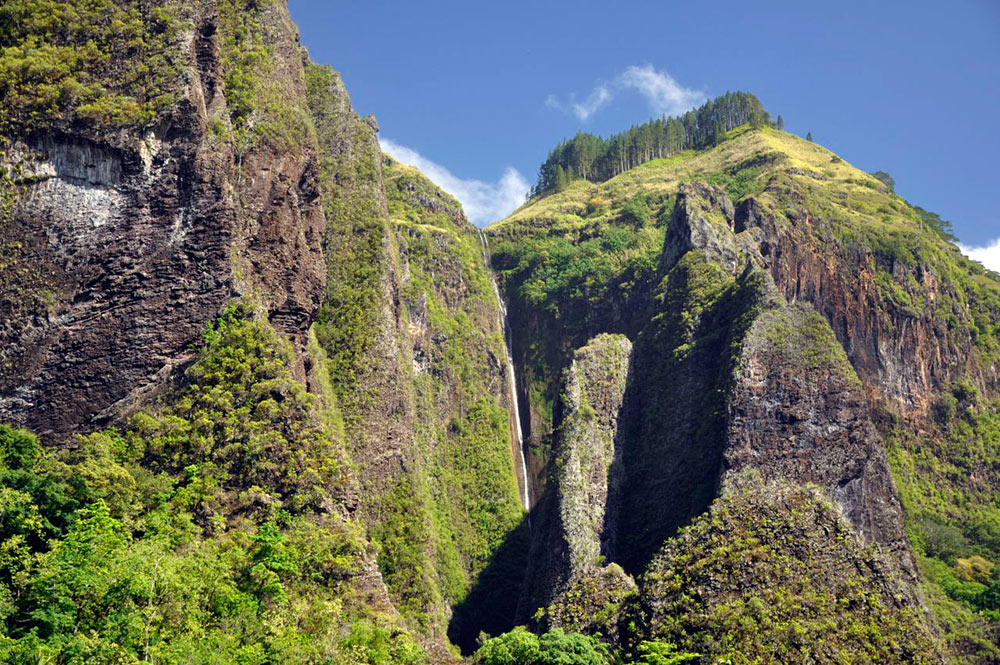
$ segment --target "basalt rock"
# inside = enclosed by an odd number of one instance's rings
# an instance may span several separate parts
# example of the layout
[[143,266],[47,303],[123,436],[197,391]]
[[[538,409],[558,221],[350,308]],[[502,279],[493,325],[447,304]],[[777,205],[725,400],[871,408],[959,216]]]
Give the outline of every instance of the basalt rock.
[[547,487],[547,499],[536,510],[540,536],[534,541],[519,611],[520,616],[529,615],[534,608],[545,606],[573,580],[595,569],[603,557],[614,560],[612,537],[616,530],[614,509],[619,505],[618,496],[622,491],[619,477],[612,477],[612,470],[621,469],[621,451],[617,446],[620,413],[630,371],[631,342],[622,335],[605,334],[597,337],[575,352],[572,363],[566,374],[561,424],[557,434],[556,459],[553,477]]
[[[763,264],[760,227],[729,225],[733,211],[724,192],[695,182],[681,189],[664,243],[661,278],[646,325],[634,344],[629,382],[615,383],[624,372],[608,369],[610,336],[577,352],[565,379],[557,462],[553,468],[552,495],[539,509],[543,532],[537,535],[520,615],[530,616],[534,606],[545,606],[596,563],[598,553],[640,575],[662,544],[733,491],[734,480],[750,473],[763,482],[813,487],[840,508],[863,543],[884,554],[886,582],[914,608],[920,608],[914,559],[903,529],[902,512],[870,404],[847,357],[826,320],[806,303],[788,304]],[[604,519],[598,528],[593,518],[599,511]]]
[[[292,339],[300,353],[298,375],[305,376],[304,350],[307,330],[317,308],[325,279],[321,250],[323,215],[319,203],[316,154],[308,145],[277,149],[263,142],[238,160],[231,141],[209,129],[210,122],[227,116],[215,15],[199,12],[191,39],[184,45],[187,61],[186,86],[177,105],[150,132],[102,134],[85,127],[78,135],[62,131],[20,137],[8,152],[6,168],[15,175],[16,198],[0,231],[5,246],[18,245],[20,264],[32,268],[13,283],[5,279],[0,306],[0,419],[29,426],[50,441],[64,442],[129,410],[188,358],[188,348],[227,301],[242,296],[260,302],[277,328]],[[305,100],[301,64],[288,16],[277,10],[263,14],[277,53],[276,60],[290,100]]]
[[[833,235],[836,225],[799,203],[781,212],[764,206],[752,196],[738,205],[734,222],[738,231],[759,229],[762,261],[787,301],[807,301],[827,319],[864,384],[867,395],[876,402],[887,402],[893,410],[914,418],[927,418],[937,393],[958,378],[969,377],[992,393],[1000,389],[1000,377],[997,366],[981,362],[974,342],[967,329],[948,324],[948,317],[967,315],[961,311],[937,311],[938,301],[962,302],[950,281],[919,260],[906,262],[889,252],[875,250],[867,243],[838,241]],[[909,307],[886,296],[879,286],[880,275],[889,274],[895,283],[909,284],[913,300],[926,300],[927,307]]]
[[727,476],[752,468],[765,480],[781,479],[823,487],[837,503],[865,541],[885,547],[893,555],[889,559],[899,563],[911,583],[916,581],[916,567],[903,527],[902,510],[889,469],[884,446],[871,419],[870,408],[855,373],[825,320],[809,306],[801,303],[762,312],[746,334],[729,402],[727,444],[724,461]]

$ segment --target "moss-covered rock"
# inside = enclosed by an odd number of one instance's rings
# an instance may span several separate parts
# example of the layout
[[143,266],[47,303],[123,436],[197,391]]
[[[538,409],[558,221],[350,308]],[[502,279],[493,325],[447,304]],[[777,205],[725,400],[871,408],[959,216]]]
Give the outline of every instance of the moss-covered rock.
[[809,663],[865,662],[874,663],[932,663],[940,661],[920,609],[901,599],[889,565],[876,549],[862,545],[853,527],[821,491],[780,482],[767,484],[747,474],[704,515],[666,544],[640,580],[640,627],[635,639],[661,638],[702,655],[703,662],[751,663],[756,662]]
[[579,576],[591,573],[608,553],[610,540],[617,532],[615,524],[608,524],[608,505],[615,505],[622,490],[620,478],[612,477],[612,470],[620,471],[622,463],[618,432],[620,416],[630,372],[631,342],[623,335],[604,334],[596,337],[574,353],[572,363],[565,376],[564,391],[560,404],[561,425],[556,435],[555,454],[546,499],[534,510],[539,532],[533,543],[520,606],[525,614],[550,602]]

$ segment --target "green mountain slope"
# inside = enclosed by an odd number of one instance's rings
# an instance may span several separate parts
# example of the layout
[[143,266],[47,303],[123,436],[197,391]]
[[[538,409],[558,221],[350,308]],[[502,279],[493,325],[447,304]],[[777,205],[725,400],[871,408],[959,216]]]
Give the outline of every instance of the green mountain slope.
[[[549,492],[561,497],[562,463],[580,444],[563,436],[573,424],[562,395],[562,377],[576,350],[600,333],[625,333],[634,343],[630,382],[615,435],[622,462],[606,471],[623,489],[610,489],[600,554],[639,575],[663,539],[701,514],[725,488],[726,475],[749,463],[769,478],[824,485],[868,542],[879,542],[906,593],[918,569],[937,621],[949,625],[942,643],[954,658],[987,663],[995,649],[979,641],[995,618],[989,572],[1000,554],[994,544],[997,448],[993,437],[996,412],[1000,278],[962,256],[943,231],[876,179],[819,146],[773,128],[735,128],[715,146],[648,161],[599,184],[577,179],[536,198],[488,229],[495,265],[510,302],[515,356],[531,406],[532,450]],[[842,406],[818,404],[793,377],[819,383],[848,366],[843,382],[820,390],[844,395]],[[760,328],[763,314],[798,301],[806,313]],[[810,442],[801,465],[779,441]],[[842,443],[827,437],[852,419]],[[847,470],[851,459],[867,464],[859,476]],[[860,503],[847,495],[865,486]],[[847,474],[836,482],[822,470]],[[778,344],[792,345],[774,356]]]

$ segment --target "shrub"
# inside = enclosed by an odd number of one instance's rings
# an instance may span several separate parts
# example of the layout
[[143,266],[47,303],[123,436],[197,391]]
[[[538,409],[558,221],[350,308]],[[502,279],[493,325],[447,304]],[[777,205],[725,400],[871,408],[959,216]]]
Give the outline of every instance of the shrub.
[[920,525],[920,531],[922,535],[926,554],[944,561],[950,565],[954,564],[958,557],[968,552],[970,543],[959,528],[951,525],[942,523],[932,519],[926,519]]
[[622,221],[637,228],[649,224],[652,214],[647,197],[641,194],[635,196],[628,201],[623,209],[621,217]]
[[518,627],[513,630],[498,637],[487,640],[474,655],[474,662],[480,665],[604,665],[608,662],[605,647],[592,638],[578,633],[566,633],[557,628],[550,631],[539,637],[522,627]]

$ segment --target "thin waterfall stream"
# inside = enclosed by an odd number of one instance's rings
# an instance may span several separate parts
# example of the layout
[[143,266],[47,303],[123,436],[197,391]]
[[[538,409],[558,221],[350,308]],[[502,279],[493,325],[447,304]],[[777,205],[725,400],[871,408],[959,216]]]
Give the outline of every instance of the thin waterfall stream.
[[[498,301],[499,321],[504,335],[507,360],[507,374],[515,424],[515,440],[519,454],[520,468],[522,484],[522,504],[525,511],[530,513],[531,505],[531,497],[529,481],[529,474],[526,462],[523,428],[520,413],[512,348],[512,336],[507,316],[507,310],[505,302],[501,295],[495,275],[492,271],[487,239],[484,233],[479,231],[484,261],[489,272],[492,286]],[[530,516],[528,522],[530,530]]]

